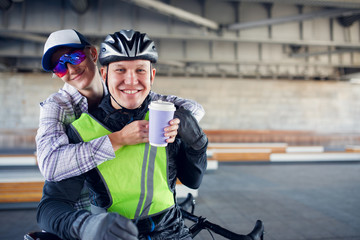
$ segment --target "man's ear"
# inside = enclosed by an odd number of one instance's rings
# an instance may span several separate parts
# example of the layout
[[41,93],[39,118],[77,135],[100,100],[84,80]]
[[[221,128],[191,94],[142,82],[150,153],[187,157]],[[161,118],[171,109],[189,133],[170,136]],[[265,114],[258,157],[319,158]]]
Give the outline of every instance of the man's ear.
[[154,83],[154,79],[156,74],[156,69],[154,68],[151,69],[150,84],[152,85]]
[[105,83],[106,81],[107,70],[108,66],[102,66],[100,69],[100,73],[102,78]]

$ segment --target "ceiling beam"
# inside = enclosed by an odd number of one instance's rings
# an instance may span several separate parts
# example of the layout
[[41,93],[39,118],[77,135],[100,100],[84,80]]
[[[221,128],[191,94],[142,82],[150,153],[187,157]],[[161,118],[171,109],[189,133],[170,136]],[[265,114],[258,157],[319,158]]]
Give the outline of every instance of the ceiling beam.
[[359,52],[360,50],[360,49],[356,49],[350,48],[352,49],[340,49],[325,51],[311,52],[297,53],[293,53],[289,54],[290,57],[295,58],[303,58],[315,56],[326,55],[340,54],[344,53]]
[[162,65],[166,65],[176,67],[182,68],[186,66],[186,65],[187,64],[182,61],[175,60],[171,60],[165,59],[166,60],[159,59],[157,63],[158,64]]
[[19,40],[23,40],[40,43],[44,44],[47,38],[48,37],[44,37],[37,34],[28,33],[21,31],[14,31],[4,30],[0,30],[0,37],[7,38],[15,39]]
[[[207,59],[209,60],[201,59],[171,59],[175,61],[180,61],[185,63],[189,66],[214,65],[222,64],[227,65],[236,65],[238,64],[243,65],[247,65],[252,66],[250,65],[261,66],[291,66],[314,67],[339,67],[356,68],[360,68],[358,64],[334,63],[312,62],[301,62],[279,61],[275,61],[271,60],[267,61],[254,61],[236,60],[230,59],[232,60],[213,60]],[[170,60],[165,60],[168,61],[172,61]]]
[[318,18],[323,18],[327,17],[328,18],[333,17],[344,16],[348,16],[360,13],[360,9],[342,8],[338,8],[340,9],[327,9],[320,11],[313,12],[302,14],[284,17],[267,19],[252,22],[238,23],[230,24],[228,27],[229,30],[241,30],[246,29],[266,26],[270,25],[281,24],[292,22],[295,22],[307,20]]
[[214,21],[210,20],[184,10],[165,3],[159,1],[149,0],[126,0],[126,2],[131,2],[141,7],[148,9],[157,11],[159,13],[182,20],[182,21],[194,23],[194,24],[206,27],[213,30],[219,30],[220,26],[219,24]]
[[[182,40],[186,41],[188,40],[211,41],[227,42],[250,43],[277,44],[293,45],[306,46],[326,46],[333,47],[350,48],[359,49],[360,47],[359,42],[347,42],[333,41],[311,40],[300,40],[278,39],[265,39],[242,37],[233,36],[229,35],[219,36],[217,34],[201,35],[197,35],[189,34],[191,35],[177,34],[162,34],[152,33],[148,32],[149,36],[153,39],[164,40]],[[47,32],[38,33],[16,30],[0,30],[0,37],[4,38],[8,38],[21,40],[25,40],[39,43],[44,44],[47,38],[47,36],[51,33]],[[97,41],[100,42],[104,40],[105,33],[95,32],[83,32],[84,35],[93,39],[93,42]]]
[[154,39],[163,39],[168,40],[166,39],[181,40],[193,40],[208,41],[231,42],[240,42],[253,43],[276,44],[294,45],[315,46],[328,46],[333,47],[356,48],[360,48],[359,42],[347,42],[333,41],[311,40],[299,40],[277,39],[264,39],[244,37],[239,37],[227,35],[228,36],[206,35],[208,36],[198,35],[191,35],[169,34],[151,34],[150,37]]
[[331,7],[352,8],[360,8],[360,4],[359,0],[222,0],[225,1],[233,1],[244,2],[248,2],[255,3],[253,2],[261,3],[265,3],[265,2],[269,3],[290,4],[316,6],[327,7]]

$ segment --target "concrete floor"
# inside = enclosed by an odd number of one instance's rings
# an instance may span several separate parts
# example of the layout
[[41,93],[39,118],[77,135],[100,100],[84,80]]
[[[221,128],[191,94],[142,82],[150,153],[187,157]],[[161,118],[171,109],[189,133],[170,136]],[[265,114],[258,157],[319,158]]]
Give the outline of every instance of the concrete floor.
[[[199,195],[196,200],[195,214],[205,217],[211,222],[218,224],[235,232],[244,234],[250,232],[258,218],[264,222],[266,234],[264,239],[271,240],[341,240],[360,240],[360,162],[338,163],[308,163],[298,164],[294,163],[288,164],[262,163],[252,164],[220,164],[217,170],[207,173],[199,190]],[[36,209],[5,210],[0,211],[0,240],[13,240],[22,239],[23,234],[29,231],[38,230],[36,223]],[[194,239],[212,239],[208,231],[203,231]],[[225,239],[214,233],[214,239]]]
[[[260,219],[264,222],[266,234],[264,239],[271,240],[318,240],[322,239],[331,240],[339,239],[346,240],[360,240],[360,163],[309,163],[307,164],[284,164],[220,165],[216,172],[206,175],[200,190],[195,213],[204,216],[209,220],[239,233],[246,233],[251,230],[256,220]],[[203,232],[200,239],[212,239],[207,232]],[[217,235],[215,239],[223,239]]]

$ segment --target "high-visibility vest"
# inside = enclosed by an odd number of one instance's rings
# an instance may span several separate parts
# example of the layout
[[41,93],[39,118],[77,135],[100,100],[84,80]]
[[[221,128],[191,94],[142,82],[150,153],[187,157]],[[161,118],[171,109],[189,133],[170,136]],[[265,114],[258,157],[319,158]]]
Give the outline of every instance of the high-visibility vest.
[[[168,178],[168,160],[166,147],[156,147],[152,146],[148,143],[140,143],[142,144],[124,146],[118,149],[115,153],[115,158],[107,161],[97,166],[99,172],[104,182],[111,200],[111,204],[107,211],[112,212],[116,212],[125,217],[132,219],[143,218],[160,213],[170,208],[174,205],[174,195],[170,188]],[[110,134],[111,132],[89,114],[83,113],[80,118],[72,123],[72,128],[77,131],[79,137],[85,142]],[[148,112],[145,118],[148,121]]]

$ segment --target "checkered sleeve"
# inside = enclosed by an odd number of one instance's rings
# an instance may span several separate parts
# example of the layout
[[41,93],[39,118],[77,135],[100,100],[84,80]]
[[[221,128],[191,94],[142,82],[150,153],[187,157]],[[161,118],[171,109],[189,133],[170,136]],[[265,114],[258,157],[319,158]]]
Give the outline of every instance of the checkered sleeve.
[[115,156],[111,143],[108,137],[104,136],[85,143],[74,144],[70,144],[66,134],[65,123],[75,121],[75,115],[71,110],[73,106],[67,106],[53,100],[40,104],[40,117],[39,128],[36,135],[37,157],[39,168],[44,177],[49,181],[58,181],[79,175],[92,169],[106,160],[114,158]]

